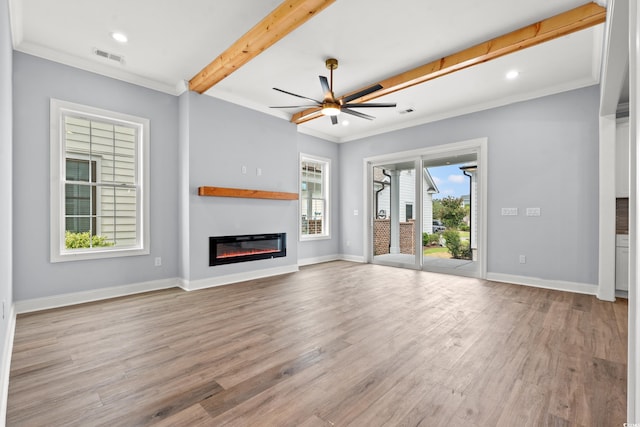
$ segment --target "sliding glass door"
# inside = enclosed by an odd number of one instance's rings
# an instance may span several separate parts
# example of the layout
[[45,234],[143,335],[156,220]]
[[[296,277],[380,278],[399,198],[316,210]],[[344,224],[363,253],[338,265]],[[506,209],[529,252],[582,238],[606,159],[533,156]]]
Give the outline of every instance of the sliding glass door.
[[486,197],[486,139],[479,139],[405,153],[366,159],[368,212],[366,240],[367,260],[372,263],[425,270],[435,272],[477,277],[484,277],[486,269],[485,215],[484,208]]

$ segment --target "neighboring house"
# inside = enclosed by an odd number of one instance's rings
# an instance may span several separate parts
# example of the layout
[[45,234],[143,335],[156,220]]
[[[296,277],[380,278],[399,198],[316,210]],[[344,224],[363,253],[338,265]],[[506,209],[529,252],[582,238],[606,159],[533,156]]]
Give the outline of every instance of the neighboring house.
[[[416,209],[415,196],[415,179],[413,170],[402,170],[397,172],[399,175],[400,206],[399,213],[399,222],[405,222],[414,219],[419,215],[420,209]],[[390,171],[386,171],[380,168],[374,168],[374,190],[377,194],[376,200],[377,210],[377,219],[390,218],[390,206],[391,188]],[[423,205],[422,210],[423,232],[432,233],[433,213],[433,194],[437,194],[439,191],[433,179],[428,170],[424,167],[423,172]]]

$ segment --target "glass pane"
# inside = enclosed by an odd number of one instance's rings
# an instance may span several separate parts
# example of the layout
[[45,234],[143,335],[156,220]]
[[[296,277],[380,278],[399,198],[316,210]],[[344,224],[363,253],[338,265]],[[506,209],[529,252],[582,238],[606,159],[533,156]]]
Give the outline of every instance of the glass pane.
[[66,153],[72,153],[86,155],[90,155],[91,151],[91,124],[89,120],[83,118],[66,116],[65,119],[65,145]]
[[325,201],[322,199],[312,199],[309,204],[311,208],[311,213],[308,220],[308,234],[313,235],[319,234],[323,234],[323,225],[325,205]]
[[90,174],[89,161],[84,160],[70,159],[66,159],[66,179],[72,181],[83,181],[90,182]]
[[116,246],[134,246],[137,242],[137,211],[136,207],[137,197],[137,192],[135,188],[124,188],[102,187],[99,198],[101,209],[101,213],[99,219],[99,225],[100,233]]
[[373,168],[372,198],[373,202],[373,226],[372,237],[374,261],[378,262],[409,265],[417,264],[416,249],[417,239],[421,237],[416,229],[414,209],[416,202],[416,190],[415,161],[396,163]]

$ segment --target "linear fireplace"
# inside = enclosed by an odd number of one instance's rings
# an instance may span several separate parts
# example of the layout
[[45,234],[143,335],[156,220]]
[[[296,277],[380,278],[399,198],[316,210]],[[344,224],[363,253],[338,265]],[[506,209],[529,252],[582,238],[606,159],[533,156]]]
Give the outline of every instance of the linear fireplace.
[[286,233],[275,233],[273,234],[262,234],[230,236],[215,236],[209,238],[209,265],[211,266],[264,259],[266,259],[286,256]]

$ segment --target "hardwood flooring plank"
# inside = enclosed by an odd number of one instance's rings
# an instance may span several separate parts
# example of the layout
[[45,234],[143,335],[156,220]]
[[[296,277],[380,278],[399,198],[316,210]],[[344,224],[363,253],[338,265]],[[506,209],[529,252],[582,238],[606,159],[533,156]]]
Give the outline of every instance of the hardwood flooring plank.
[[17,316],[7,411],[8,426],[144,426],[148,425],[259,426],[449,426],[526,425],[565,426],[622,425],[626,416],[626,387],[627,301],[601,302],[596,297],[425,272],[340,261],[304,267],[295,273],[191,292],[170,289]]
[[207,412],[202,407],[199,403],[191,406],[164,419],[153,423],[154,427],[173,427],[178,426],[201,427],[212,426],[211,418]]
[[256,395],[293,376],[313,365],[341,350],[349,345],[343,341],[338,339],[327,344],[313,349],[293,359],[272,367],[255,376],[233,386],[201,402],[204,409],[208,412],[211,417],[215,417],[237,406],[250,399]]

